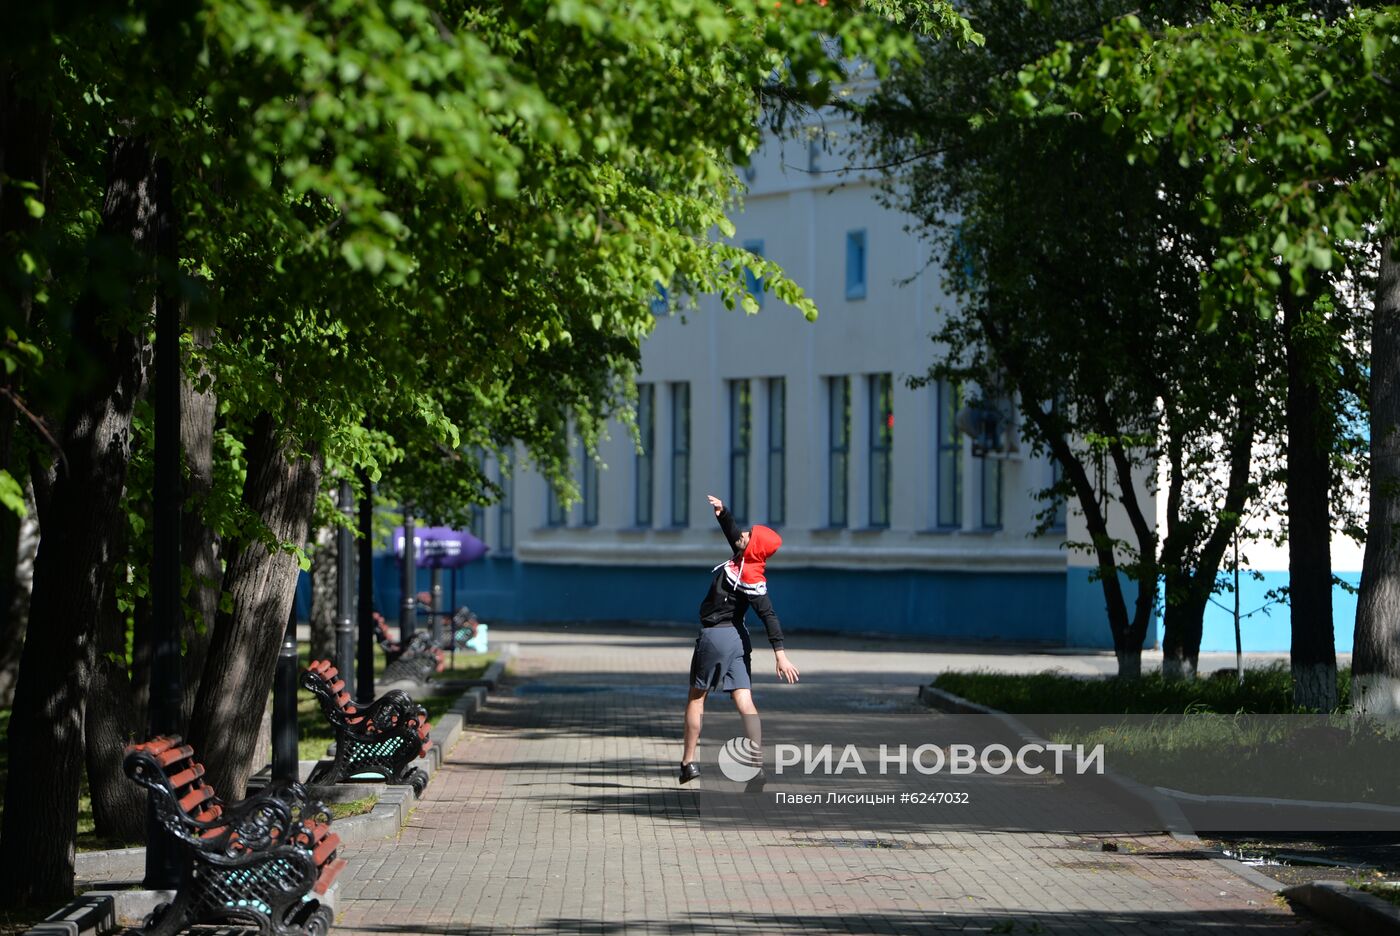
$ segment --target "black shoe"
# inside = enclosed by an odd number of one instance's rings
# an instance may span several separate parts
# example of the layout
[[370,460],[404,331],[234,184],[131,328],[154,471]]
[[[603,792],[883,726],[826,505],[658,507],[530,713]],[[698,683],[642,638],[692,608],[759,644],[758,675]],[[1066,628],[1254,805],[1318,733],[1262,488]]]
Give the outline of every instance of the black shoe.
[[763,771],[747,782],[744,789],[744,793],[762,793],[766,782],[766,775]]
[[679,781],[682,785],[700,777],[700,769],[696,763],[692,762],[681,765],[679,776]]

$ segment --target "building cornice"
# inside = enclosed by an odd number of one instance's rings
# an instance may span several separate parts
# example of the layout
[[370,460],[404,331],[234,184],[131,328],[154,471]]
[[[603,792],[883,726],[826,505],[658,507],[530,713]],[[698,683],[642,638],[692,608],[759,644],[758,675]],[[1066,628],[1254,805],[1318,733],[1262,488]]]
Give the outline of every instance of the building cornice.
[[[856,550],[846,545],[786,545],[771,566],[775,570],[807,568],[883,570],[922,570],[984,572],[1066,572],[1066,554],[1058,548],[1037,548],[989,546],[972,550],[950,546],[904,547],[859,546]],[[724,558],[715,548],[686,543],[577,542],[536,540],[516,543],[515,558],[528,563],[640,567],[712,567]]]

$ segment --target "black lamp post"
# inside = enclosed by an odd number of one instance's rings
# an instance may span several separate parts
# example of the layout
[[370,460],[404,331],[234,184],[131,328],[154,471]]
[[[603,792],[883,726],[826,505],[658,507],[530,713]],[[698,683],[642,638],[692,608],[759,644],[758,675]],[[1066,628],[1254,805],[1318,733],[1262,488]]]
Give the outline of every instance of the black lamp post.
[[375,630],[373,596],[373,525],[374,502],[372,485],[366,471],[359,474],[363,493],[359,506],[359,587],[358,618],[359,640],[357,662],[357,701],[364,706],[374,701]]
[[438,647],[442,645],[442,628],[444,608],[444,594],[442,568],[434,567],[431,572],[431,593],[432,603],[430,620],[431,624],[431,635],[433,646]]
[[346,684],[345,690],[353,699],[355,691],[355,638],[352,614],[353,596],[353,537],[349,526],[353,512],[353,496],[348,480],[342,480],[339,487],[339,508],[345,515],[343,525],[337,530],[337,614],[335,626],[336,636],[336,667]]
[[411,639],[416,628],[416,573],[415,522],[411,504],[405,503],[403,509],[404,548],[401,571],[402,597],[400,613],[400,644],[406,647]]
[[273,693],[273,743],[271,771],[273,780],[298,781],[298,729],[296,712],[297,679],[298,667],[295,600],[294,598],[276,666]]

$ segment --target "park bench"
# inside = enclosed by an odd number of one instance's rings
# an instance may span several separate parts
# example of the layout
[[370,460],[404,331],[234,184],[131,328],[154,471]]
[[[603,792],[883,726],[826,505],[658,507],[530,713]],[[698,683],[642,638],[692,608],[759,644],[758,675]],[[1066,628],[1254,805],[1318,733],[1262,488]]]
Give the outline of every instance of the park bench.
[[474,650],[478,652],[485,652],[486,642],[486,625],[481,624],[476,614],[467,607],[462,605],[452,616],[450,623],[450,636],[446,644],[455,652],[459,650]]
[[254,924],[264,936],[325,936],[333,922],[333,911],[325,902],[328,890],[347,862],[338,857],[339,836],[330,831],[331,816],[320,802],[313,801],[299,783],[278,783],[238,803],[224,802],[203,779],[205,769],[178,736],[170,735],[127,747],[123,767],[131,778],[152,792],[159,824],[178,842],[182,856],[181,880],[173,902],[161,905],[146,919],[146,936],[170,936],[196,924],[236,921]]
[[312,661],[300,678],[301,685],[316,696],[336,735],[334,760],[317,768],[309,779],[309,783],[333,783],[357,779],[378,779],[412,785],[416,795],[421,795],[429,780],[426,771],[412,766],[415,759],[426,755],[432,744],[429,735],[431,727],[425,710],[401,690],[391,690],[368,706],[360,707],[353,703],[337,670],[328,660]]
[[424,631],[415,631],[407,643],[393,640],[383,616],[376,612],[374,616],[377,639],[386,657],[387,665],[382,678],[384,682],[410,681],[424,683],[434,674],[444,669],[447,662],[441,649],[432,645],[431,635]]

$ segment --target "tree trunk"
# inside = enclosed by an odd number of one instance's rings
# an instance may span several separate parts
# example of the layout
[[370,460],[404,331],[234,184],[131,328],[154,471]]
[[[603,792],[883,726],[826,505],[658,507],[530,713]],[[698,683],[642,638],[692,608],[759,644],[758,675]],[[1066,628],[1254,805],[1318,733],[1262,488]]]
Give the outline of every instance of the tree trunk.
[[[0,234],[9,257],[41,224],[25,202],[30,196],[42,203],[48,200],[47,174],[52,115],[46,99],[26,97],[21,86],[35,75],[25,75],[13,61],[0,67]],[[0,517],[0,613],[7,615],[0,627],[0,706],[12,704],[27,620],[36,522],[31,505],[29,516],[21,519],[6,509]],[[0,384],[8,395],[0,396],[0,467],[23,482],[23,471],[17,470],[15,445],[18,413],[8,394],[23,392],[22,371],[0,375]],[[24,334],[31,320],[34,290],[29,279],[13,271],[0,278],[4,304],[12,310],[7,322]],[[38,188],[26,188],[22,183],[31,183]]]
[[1395,255],[1400,243],[1392,237],[1383,245],[1378,290],[1373,319],[1370,386],[1370,444],[1371,474],[1369,518],[1354,636],[1352,704],[1356,711],[1386,715],[1400,714],[1400,476],[1400,258]]
[[13,580],[7,604],[0,604],[0,611],[8,610],[0,634],[0,707],[9,707],[13,702],[15,683],[18,673],[20,658],[27,626],[32,588],[34,558],[38,545],[39,523],[32,487],[26,489],[27,514],[17,525]]
[[336,527],[326,526],[316,531],[314,553],[312,559],[311,582],[312,589],[310,613],[310,656],[312,660],[335,658],[335,630],[337,587],[337,560]]
[[[80,300],[74,314],[73,346],[89,356],[91,380],[74,396],[61,435],[65,461],[56,472],[35,563],[33,600],[8,737],[9,764],[0,852],[0,896],[19,903],[71,895],[79,786],[83,764],[83,716],[94,659],[93,624],[112,598],[113,572],[124,560],[117,550],[125,523],[120,503],[129,458],[132,411],[145,379],[141,341],[135,335],[106,323],[100,298],[90,291]],[[111,146],[101,235],[126,249],[150,250],[169,215],[169,178],[144,139],[117,139]]]
[[1164,612],[1163,675],[1168,679],[1192,679],[1197,675],[1204,617],[1225,553],[1237,530],[1252,488],[1250,478],[1256,421],[1250,410],[1241,411],[1229,445],[1229,468],[1224,499],[1209,525],[1205,541],[1197,548],[1193,546],[1201,531],[1195,520],[1183,515],[1182,494],[1185,482],[1182,446],[1173,443],[1168,453],[1170,473],[1166,507],[1167,534],[1163,542],[1162,561],[1166,598]]
[[95,623],[96,654],[84,723],[84,740],[88,781],[96,835],[104,839],[126,843],[144,842],[147,795],[144,790],[125,775],[122,764],[125,745],[145,735],[143,711],[139,711],[134,696],[126,659],[126,622],[117,609],[114,595],[108,595],[107,606],[101,610]]
[[[224,590],[230,595],[230,610],[218,614],[192,716],[189,740],[208,769],[208,779],[225,798],[242,798],[249,776],[259,765],[253,764],[259,724],[272,684],[278,650],[292,606],[299,568],[295,556],[281,549],[271,550],[260,540],[241,544],[230,558],[224,579]],[[248,467],[242,502],[261,519],[278,543],[305,543],[322,469],[320,457],[292,458],[272,418],[265,414],[257,418],[247,449]]]
[[[213,441],[218,400],[211,384],[201,392],[199,382],[204,373],[203,367],[196,364],[186,366],[181,385],[181,446],[186,470],[181,552],[182,559],[191,576],[190,590],[186,596],[183,697],[180,723],[187,734],[209,645],[214,629],[222,580],[216,536],[204,521],[204,510],[213,486]],[[191,330],[196,353],[211,347],[213,340],[213,327],[197,324]]]
[[1291,660],[1294,705],[1329,712],[1337,706],[1330,549],[1331,421],[1319,382],[1324,362],[1318,360],[1314,340],[1308,336],[1306,319],[1312,315],[1312,293],[1296,297],[1290,293],[1283,300],[1288,384],[1286,404],[1287,446],[1286,498],[1288,523]]

